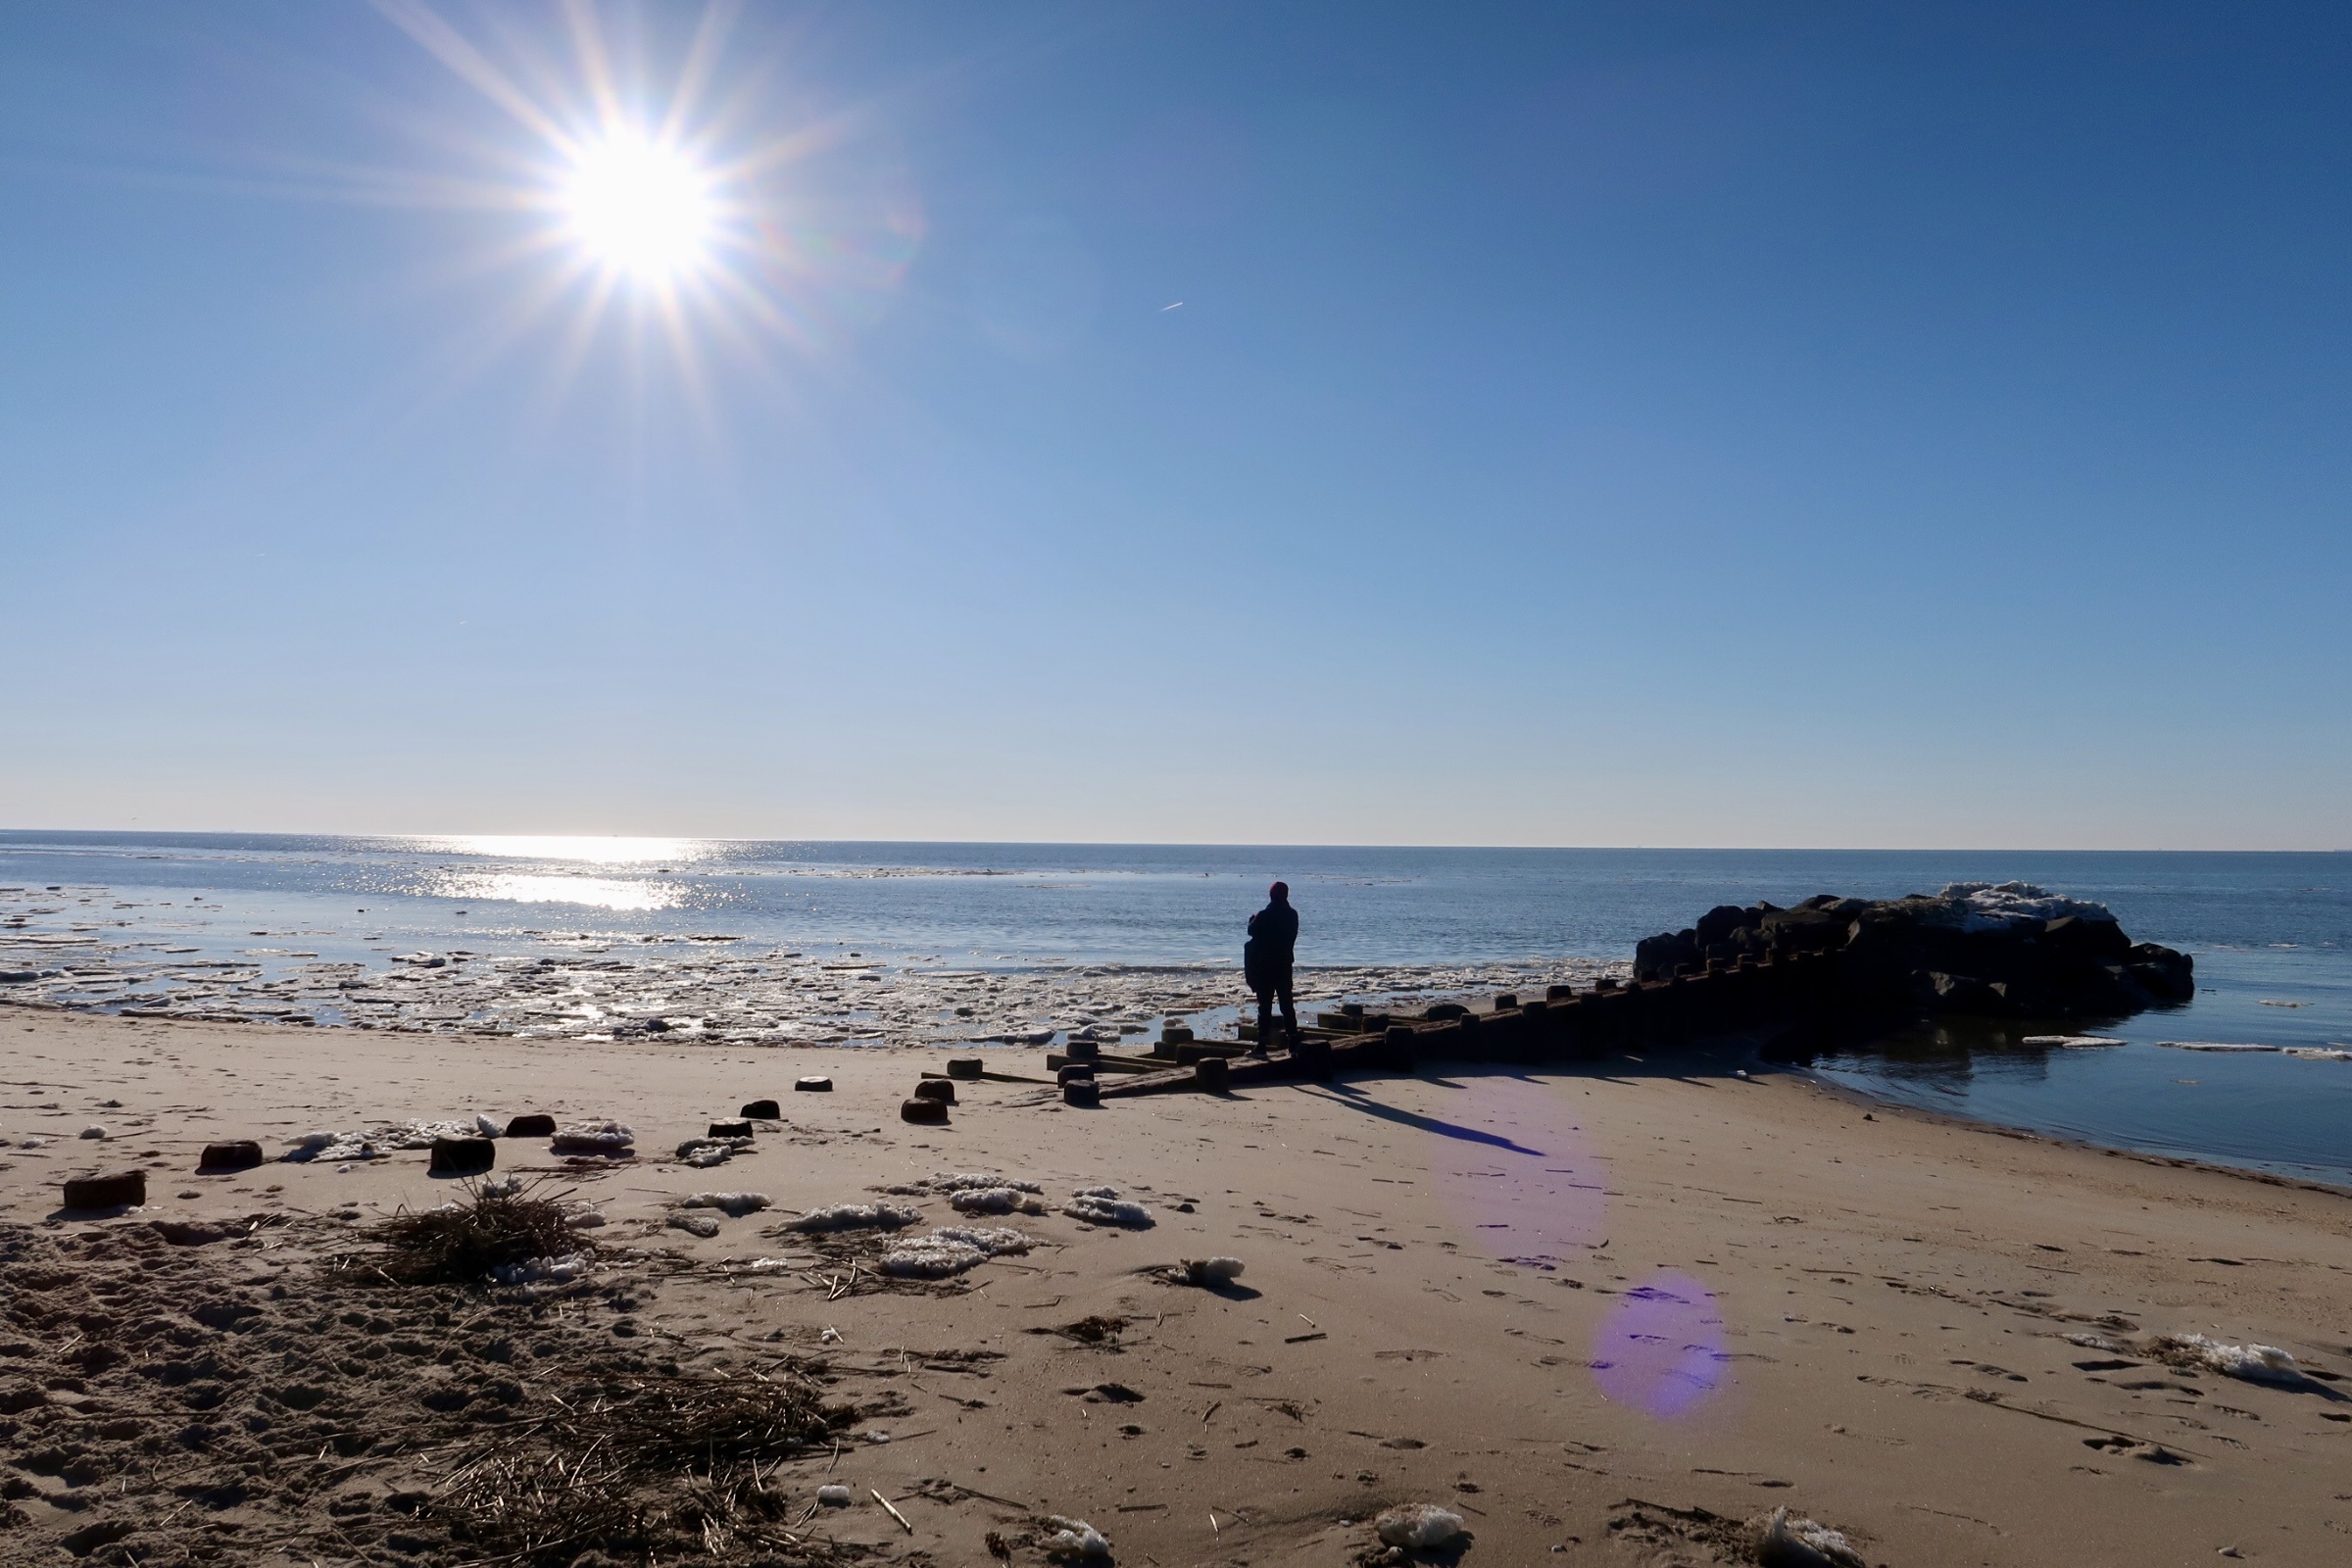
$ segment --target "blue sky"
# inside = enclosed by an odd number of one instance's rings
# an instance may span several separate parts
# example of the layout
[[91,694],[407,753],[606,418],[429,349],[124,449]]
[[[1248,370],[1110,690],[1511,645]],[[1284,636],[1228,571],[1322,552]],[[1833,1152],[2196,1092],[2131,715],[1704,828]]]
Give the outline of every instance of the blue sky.
[[[263,4],[9,7],[0,26],[0,823],[38,826],[1151,841],[1996,847],[2341,848],[2352,843],[2352,547],[2347,546],[2352,14],[2324,6],[755,6],[735,17],[685,122],[739,225],[768,225],[667,331],[652,291],[621,281],[600,311],[541,194],[562,172],[555,145],[423,43],[437,21],[562,127],[585,124],[587,72],[557,9]],[[660,122],[705,12],[685,6],[599,12],[621,112]]]

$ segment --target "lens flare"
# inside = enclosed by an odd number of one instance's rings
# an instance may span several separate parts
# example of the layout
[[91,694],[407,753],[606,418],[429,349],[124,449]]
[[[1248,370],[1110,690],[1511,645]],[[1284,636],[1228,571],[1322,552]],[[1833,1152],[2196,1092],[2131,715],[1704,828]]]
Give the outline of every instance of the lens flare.
[[644,282],[663,284],[707,265],[717,226],[718,207],[712,175],[680,149],[658,144],[637,131],[621,130],[578,150],[563,187],[563,206],[570,235],[592,261]]
[[1664,1420],[1690,1413],[1715,1391],[1725,1360],[1721,1316],[1713,1296],[1696,1280],[1669,1271],[1625,1294],[1597,1332],[1590,1364],[1603,1396],[1613,1402],[1639,1408]]

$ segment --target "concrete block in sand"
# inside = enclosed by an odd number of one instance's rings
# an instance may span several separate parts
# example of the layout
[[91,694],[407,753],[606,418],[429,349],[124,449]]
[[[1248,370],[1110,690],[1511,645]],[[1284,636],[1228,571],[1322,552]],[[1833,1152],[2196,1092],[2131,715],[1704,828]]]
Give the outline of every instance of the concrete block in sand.
[[1229,1062],[1222,1056],[1209,1055],[1200,1057],[1194,1064],[1194,1082],[1199,1089],[1209,1092],[1222,1092],[1228,1089],[1230,1082]]
[[941,1101],[925,1098],[909,1098],[903,1102],[901,1111],[902,1119],[909,1123],[945,1125],[949,1120],[949,1106]]
[[142,1170],[122,1170],[96,1176],[75,1176],[66,1181],[66,1207],[71,1208],[122,1208],[147,1201],[147,1173]]
[[468,1175],[491,1170],[495,1164],[496,1145],[488,1138],[435,1138],[431,1146],[429,1175]]
[[1083,1079],[1090,1082],[1096,1081],[1096,1069],[1092,1063],[1082,1062],[1073,1062],[1065,1064],[1056,1070],[1056,1083],[1065,1084],[1075,1079]]
[[1088,1039],[1072,1039],[1066,1045],[1066,1055],[1074,1062],[1092,1062],[1100,1059],[1101,1046],[1099,1041]]
[[1091,1107],[1100,1104],[1100,1087],[1092,1076],[1068,1078],[1061,1085],[1062,1097],[1065,1104],[1082,1107]]
[[943,1079],[927,1079],[918,1082],[913,1092],[915,1098],[935,1101],[951,1105],[956,1103],[956,1094],[953,1083]]
[[966,1058],[949,1058],[945,1064],[949,1078],[960,1080],[979,1080],[984,1072],[984,1058],[970,1057]]
[[754,1129],[748,1120],[714,1121],[709,1124],[706,1137],[716,1139],[751,1139],[754,1135]]
[[216,1143],[205,1145],[197,1169],[199,1174],[231,1173],[257,1167],[265,1161],[265,1154],[259,1142],[247,1140]]
[[751,1101],[743,1105],[739,1113],[743,1118],[774,1120],[780,1119],[780,1105],[774,1099]]
[[524,1114],[512,1117],[505,1128],[504,1136],[508,1138],[524,1138],[553,1137],[556,1127],[554,1118],[547,1114]]
[[806,1092],[830,1093],[833,1087],[830,1077],[810,1075],[798,1078],[794,1086],[795,1092]]

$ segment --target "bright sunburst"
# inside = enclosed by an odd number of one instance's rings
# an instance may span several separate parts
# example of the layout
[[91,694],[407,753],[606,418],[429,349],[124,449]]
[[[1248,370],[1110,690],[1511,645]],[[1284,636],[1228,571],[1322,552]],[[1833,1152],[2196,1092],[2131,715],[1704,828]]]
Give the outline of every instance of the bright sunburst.
[[713,176],[681,149],[662,145],[633,130],[624,129],[578,148],[562,186],[562,201],[570,234],[589,260],[638,280],[659,283],[673,281],[709,264],[718,220]]

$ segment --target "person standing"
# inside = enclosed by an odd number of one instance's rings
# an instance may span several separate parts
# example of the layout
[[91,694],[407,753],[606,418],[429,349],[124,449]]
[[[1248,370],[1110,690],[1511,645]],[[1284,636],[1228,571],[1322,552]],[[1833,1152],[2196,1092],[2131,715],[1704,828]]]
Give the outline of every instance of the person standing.
[[1299,1038],[1294,996],[1294,961],[1300,919],[1290,903],[1287,882],[1273,882],[1266,906],[1250,918],[1244,952],[1245,978],[1257,1000],[1257,1036],[1250,1055],[1266,1055],[1271,1035],[1274,1000],[1279,997],[1286,1040],[1295,1048]]

